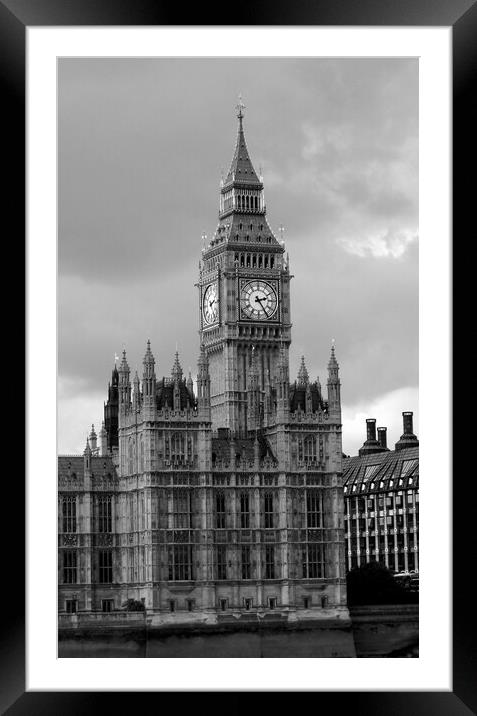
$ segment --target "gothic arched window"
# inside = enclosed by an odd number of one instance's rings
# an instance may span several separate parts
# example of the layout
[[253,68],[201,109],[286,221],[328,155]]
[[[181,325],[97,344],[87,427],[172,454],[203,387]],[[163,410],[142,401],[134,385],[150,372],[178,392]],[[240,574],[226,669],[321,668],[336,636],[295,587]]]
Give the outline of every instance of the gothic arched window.
[[73,533],[77,531],[77,502],[76,495],[68,495],[62,497],[62,524],[64,533]]
[[316,459],[316,438],[313,436],[307,436],[304,440],[303,451],[304,455],[303,456],[305,462],[314,462]]
[[171,438],[171,456],[172,460],[180,460],[184,459],[185,455],[185,439],[183,433],[174,433]]

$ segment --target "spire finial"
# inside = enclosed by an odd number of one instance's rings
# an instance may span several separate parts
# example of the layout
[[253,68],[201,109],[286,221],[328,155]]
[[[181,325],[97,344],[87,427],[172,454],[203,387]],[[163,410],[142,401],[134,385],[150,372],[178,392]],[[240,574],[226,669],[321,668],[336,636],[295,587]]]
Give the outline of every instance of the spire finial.
[[237,112],[237,116],[241,125],[244,114],[243,110],[245,109],[245,104],[243,103],[243,99],[241,93],[240,93],[238,97],[238,103],[236,106]]
[[303,385],[307,385],[309,382],[309,377],[307,369],[306,370],[305,359],[303,355],[301,358],[301,362],[298,374],[298,384]]

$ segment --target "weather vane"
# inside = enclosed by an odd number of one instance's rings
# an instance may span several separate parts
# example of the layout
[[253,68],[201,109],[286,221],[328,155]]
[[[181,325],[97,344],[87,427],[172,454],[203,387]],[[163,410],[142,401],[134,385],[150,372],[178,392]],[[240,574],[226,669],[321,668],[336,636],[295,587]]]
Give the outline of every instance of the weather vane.
[[238,103],[236,107],[238,113],[237,115],[239,119],[242,119],[244,115],[243,110],[245,109],[245,105],[243,102],[242,96],[243,95],[239,94],[239,99]]

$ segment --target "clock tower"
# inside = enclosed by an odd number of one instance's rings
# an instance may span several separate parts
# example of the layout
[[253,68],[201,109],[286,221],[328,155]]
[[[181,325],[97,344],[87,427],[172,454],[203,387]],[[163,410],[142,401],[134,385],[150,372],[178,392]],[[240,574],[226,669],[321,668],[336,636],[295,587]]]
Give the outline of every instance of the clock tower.
[[[238,129],[235,150],[229,171],[220,188],[219,222],[212,239],[203,249],[199,269],[200,336],[209,360],[211,380],[211,411],[213,428],[227,428],[231,434],[244,437],[259,427],[263,418],[265,395],[279,380],[284,361],[288,367],[288,350],[290,342],[290,275],[283,242],[278,241],[267,221],[263,182],[261,176],[257,175],[249,155],[243,128],[244,106],[241,100],[237,106]],[[252,390],[258,391],[260,398],[257,409],[251,409],[251,395]]]

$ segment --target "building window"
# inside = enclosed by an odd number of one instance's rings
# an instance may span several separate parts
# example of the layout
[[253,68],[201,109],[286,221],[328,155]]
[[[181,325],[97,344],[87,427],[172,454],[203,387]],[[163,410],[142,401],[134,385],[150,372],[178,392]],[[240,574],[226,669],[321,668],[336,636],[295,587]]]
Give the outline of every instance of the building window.
[[314,436],[307,436],[303,441],[303,459],[305,463],[310,463],[316,461],[316,440]]
[[307,528],[313,528],[322,527],[322,496],[320,492],[316,490],[308,490],[306,497],[307,521]]
[[216,494],[216,527],[220,529],[225,528],[226,524],[225,498],[225,495],[222,491]]
[[192,612],[194,610],[195,604],[195,600],[191,599],[188,599],[187,602],[187,608],[189,612]]
[[217,580],[226,580],[227,578],[226,550],[226,545],[217,545],[216,551],[217,571]]
[[65,550],[63,553],[63,583],[68,584],[72,584],[77,582],[77,552],[74,550]]
[[169,608],[171,613],[174,612],[175,612],[175,600],[169,600]]
[[264,500],[264,523],[265,528],[273,528],[273,516],[274,518],[273,509],[273,493],[265,493]]
[[244,598],[244,606],[247,611],[251,609],[253,605],[253,599],[251,598]]
[[185,439],[184,434],[180,433],[174,433],[171,437],[171,459],[174,461],[182,461],[185,457]]
[[102,607],[102,612],[107,613],[112,612],[114,609],[114,600],[112,599],[103,599],[101,603]]
[[270,597],[268,598],[269,608],[270,610],[274,610],[276,608],[277,604],[277,598],[275,597]]
[[265,579],[275,579],[275,561],[274,546],[266,545],[265,548]]
[[112,532],[112,499],[110,494],[106,496],[100,496],[98,500],[98,507],[99,523],[98,527],[100,533],[108,533]]
[[65,602],[65,609],[67,613],[77,613],[78,609],[78,601],[75,599],[66,599]]
[[220,607],[221,611],[226,611],[226,610],[228,606],[228,600],[225,598],[221,598],[220,601]]
[[183,528],[191,528],[191,514],[190,495],[189,491],[181,489],[174,490],[173,501],[173,520],[174,528],[178,529]]
[[326,608],[328,605],[328,597],[326,596],[322,596],[321,599],[321,606],[322,608]]
[[169,581],[188,581],[193,579],[193,574],[192,545],[174,545],[169,548]]
[[310,597],[303,597],[303,601],[304,609],[309,609],[310,607]]
[[76,507],[76,496],[68,496],[70,495],[62,497],[62,515],[63,533],[75,533],[77,530]]
[[311,543],[306,545],[303,551],[303,578],[313,579],[325,577],[324,545],[319,543]]
[[249,498],[248,494],[242,493],[240,496],[240,514],[241,528],[249,528],[250,524]]
[[99,550],[99,583],[112,583],[113,579],[113,556],[111,550]]
[[241,572],[243,580],[247,580],[251,579],[251,567],[250,550],[250,546],[242,546],[241,551]]

